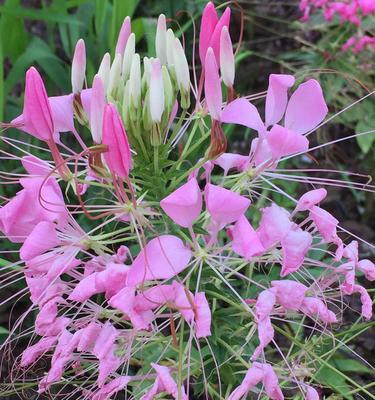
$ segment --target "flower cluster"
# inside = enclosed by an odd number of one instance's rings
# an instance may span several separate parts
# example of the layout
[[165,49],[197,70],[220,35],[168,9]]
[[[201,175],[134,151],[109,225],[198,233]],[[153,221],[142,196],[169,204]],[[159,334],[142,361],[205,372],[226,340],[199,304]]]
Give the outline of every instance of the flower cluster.
[[320,9],[323,10],[323,14],[326,21],[331,22],[335,16],[339,16],[340,24],[349,23],[359,28],[358,34],[348,39],[342,47],[342,50],[347,50],[351,48],[354,53],[358,53],[367,48],[375,49],[375,37],[362,33],[363,19],[366,17],[375,14],[375,3],[371,0],[345,0],[341,1],[325,0],[300,0],[300,8],[303,13],[302,21],[307,21],[313,11]]
[[[167,26],[165,15],[159,17],[155,39],[156,57],[141,59],[135,48],[135,38],[129,17],[124,20],[119,36],[114,59],[105,54],[90,88],[84,88],[86,57],[83,39],[77,43],[72,64],[72,94],[48,98],[41,76],[33,66],[27,71],[23,114],[4,126],[18,128],[45,143],[48,148],[42,147],[53,159],[43,160],[33,155],[17,156],[26,172],[16,179],[23,188],[0,208],[0,229],[11,242],[20,244],[19,262],[36,315],[33,340],[23,353],[20,365],[24,370],[51,351],[50,369],[39,381],[39,393],[50,390],[56,385],[81,379],[77,389],[85,399],[105,400],[125,388],[136,398],[151,399],[162,393],[181,399],[209,390],[211,397],[239,399],[251,391],[264,390],[270,399],[284,399],[279,380],[285,382],[311,400],[319,398],[317,390],[310,385],[307,374],[290,370],[274,357],[268,360],[266,351],[272,344],[279,350],[274,333],[274,323],[288,315],[296,320],[308,317],[323,331],[340,320],[341,296],[359,293],[362,301],[362,316],[370,320],[372,301],[365,288],[356,281],[357,273],[375,281],[375,266],[370,260],[359,260],[357,241],[346,245],[340,240],[338,220],[319,205],[328,194],[324,187],[308,191],[288,210],[267,199],[261,192],[263,185],[277,191],[278,165],[290,156],[307,152],[309,148],[308,136],[323,121],[328,111],[319,82],[312,79],[298,85],[289,97],[288,91],[296,84],[294,76],[273,74],[269,78],[263,121],[256,107],[246,97],[237,97],[233,88],[235,79],[234,56],[229,28],[231,11],[228,7],[220,17],[212,3],[208,3],[203,12],[199,42],[199,55],[202,65],[200,79],[192,78],[182,43]],[[242,315],[232,315],[250,332],[244,346],[252,345],[240,356],[248,370],[241,384],[230,393],[218,377],[206,377],[204,358],[213,352],[209,340],[230,321],[222,320],[221,313],[230,304]],[[225,129],[228,124],[242,125],[256,132],[247,155],[228,153]],[[313,251],[324,252],[325,259],[315,260],[312,256]],[[276,268],[277,279],[263,280]],[[204,389],[199,389],[198,379],[205,381]],[[246,288],[249,283],[253,289],[250,298]],[[261,215],[258,223],[253,211]],[[12,139],[3,138],[12,146]]]

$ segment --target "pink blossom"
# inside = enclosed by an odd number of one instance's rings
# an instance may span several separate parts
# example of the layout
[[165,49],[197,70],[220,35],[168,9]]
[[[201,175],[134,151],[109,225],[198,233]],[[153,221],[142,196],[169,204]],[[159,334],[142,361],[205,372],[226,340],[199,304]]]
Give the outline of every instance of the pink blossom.
[[120,53],[123,58],[124,54],[126,45],[129,37],[131,33],[131,22],[130,17],[126,17],[123,22],[122,26],[121,26],[116,46],[115,52],[116,54]]
[[216,62],[214,53],[212,48],[210,47],[207,51],[205,59],[205,96],[207,107],[211,117],[216,121],[220,121],[222,102],[222,95],[221,84],[217,62]]
[[117,378],[116,378],[106,384],[94,394],[92,396],[92,400],[109,400],[111,397],[113,395],[124,388],[130,382],[131,378],[127,376],[122,376]]
[[337,236],[336,229],[339,221],[335,218],[328,212],[321,208],[317,206],[313,206],[310,211],[310,217],[315,224],[318,230],[326,242],[330,242],[335,240]]

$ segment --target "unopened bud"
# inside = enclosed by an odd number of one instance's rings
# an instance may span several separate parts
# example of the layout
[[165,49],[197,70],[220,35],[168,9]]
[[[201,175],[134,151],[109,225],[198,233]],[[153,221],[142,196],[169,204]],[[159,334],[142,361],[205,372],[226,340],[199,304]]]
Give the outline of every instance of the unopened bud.
[[99,75],[95,75],[93,82],[92,89],[91,101],[90,124],[91,132],[93,140],[96,144],[100,144],[102,140],[102,131],[103,119],[104,111],[106,103],[105,93],[103,84]]
[[130,92],[131,102],[137,109],[140,104],[141,92],[141,75],[140,58],[139,54],[136,53],[133,57],[131,67],[129,81],[130,79]]
[[172,30],[168,28],[166,36],[167,44],[166,50],[167,56],[167,63],[169,67],[174,65],[175,60],[174,59],[174,46],[175,36]]
[[172,83],[168,70],[166,66],[162,66],[162,72],[164,89],[165,103],[165,107],[167,111],[168,115],[169,115],[172,109],[175,100],[174,96],[174,92]]
[[109,77],[109,81],[107,95],[113,94],[113,93],[118,85],[120,80],[121,74],[122,61],[122,57],[120,53],[117,53],[111,67]]
[[83,39],[79,39],[76,45],[72,62],[71,80],[73,93],[76,94],[80,93],[83,88],[85,79],[86,67],[86,54],[85,43]]
[[182,46],[180,41],[176,37],[174,44],[174,65],[176,78],[179,89],[181,92],[181,108],[188,108],[190,104],[190,76],[189,67],[184,50]]
[[109,53],[106,53],[103,57],[97,74],[99,75],[103,84],[104,90],[106,94],[108,90],[110,72],[111,66],[111,57]]
[[156,59],[151,63],[150,95],[150,109],[151,117],[152,121],[156,123],[160,123],[162,115],[164,111],[164,91],[163,78],[161,68],[160,60]]
[[143,60],[143,67],[142,86],[142,93],[145,94],[148,90],[150,82],[151,70],[151,59],[147,57],[144,57]]
[[220,44],[220,66],[221,74],[224,84],[228,87],[233,87],[234,80],[235,74],[235,63],[232,43],[228,29],[225,25],[221,31]]
[[129,77],[131,67],[131,63],[134,55],[135,53],[135,34],[131,33],[128,39],[125,49],[122,66],[122,75],[125,82]]
[[166,19],[164,14],[161,14],[158,19],[155,44],[156,46],[156,54],[160,61],[163,66],[167,63],[167,36],[166,23]]
[[124,20],[120,30],[116,47],[115,53],[121,55],[121,59],[124,55],[125,47],[126,47],[128,39],[131,33],[131,21],[130,17],[127,16]]

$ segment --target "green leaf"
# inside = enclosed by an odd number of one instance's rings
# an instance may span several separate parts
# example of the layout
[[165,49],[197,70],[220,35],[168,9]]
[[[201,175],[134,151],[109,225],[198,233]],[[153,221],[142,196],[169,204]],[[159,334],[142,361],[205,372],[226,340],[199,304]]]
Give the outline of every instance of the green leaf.
[[[357,136],[356,139],[358,144],[364,154],[367,154],[371,148],[373,143],[375,139],[375,132],[373,132],[365,135]],[[359,121],[355,129],[357,134],[375,130],[375,121],[370,122],[364,121]]]
[[346,358],[344,359],[334,359],[333,361],[336,367],[342,372],[347,372],[366,373],[372,373],[373,371],[363,363],[360,362],[356,360]]

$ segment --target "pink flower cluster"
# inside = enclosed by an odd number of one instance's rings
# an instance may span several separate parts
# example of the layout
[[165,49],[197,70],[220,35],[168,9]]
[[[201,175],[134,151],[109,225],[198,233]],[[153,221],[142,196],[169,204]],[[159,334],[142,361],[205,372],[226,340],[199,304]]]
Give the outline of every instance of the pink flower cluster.
[[[190,282],[193,273],[218,276],[228,269],[235,274],[226,263],[231,260],[279,266],[280,280],[271,281],[269,289],[259,284],[257,299],[242,299],[241,304],[257,329],[259,344],[249,359],[251,364],[242,383],[228,396],[230,400],[240,399],[261,383],[270,399],[284,399],[277,372],[265,359],[265,348],[275,340],[272,318],[290,313],[296,316],[307,316],[325,325],[337,323],[338,317],[330,308],[324,290],[339,281],[337,296],[360,293],[362,305],[362,317],[371,319],[372,302],[365,288],[356,282],[356,272],[363,273],[368,280],[375,281],[375,266],[370,260],[359,260],[357,241],[345,246],[338,234],[338,219],[319,206],[328,193],[322,188],[308,191],[296,203],[295,210],[289,211],[274,203],[260,209],[250,188],[266,174],[275,172],[279,162],[292,155],[305,153],[309,147],[308,135],[323,121],[328,111],[320,85],[312,79],[298,85],[290,96],[288,92],[295,83],[294,76],[273,74],[269,78],[263,121],[256,107],[244,97],[233,99],[234,59],[229,30],[230,8],[219,19],[213,4],[209,3],[203,12],[199,53],[203,65],[200,86],[195,88],[196,107],[189,122],[200,120],[210,125],[211,144],[202,159],[169,186],[167,195],[148,199],[149,187],[143,189],[141,177],[146,163],[134,149],[147,156],[162,145],[167,147],[175,125],[179,109],[187,110],[190,100],[190,80],[181,43],[165,25],[165,16],[160,16],[156,38],[157,59],[145,60],[142,78],[139,55],[134,53],[134,38],[128,17],[122,26],[113,63],[105,56],[90,88],[83,89],[86,63],[84,41],[78,41],[72,67],[72,94],[48,98],[42,79],[34,67],[27,71],[23,114],[10,123],[47,144],[54,162],[47,162],[33,156],[21,157],[27,175],[19,179],[22,189],[0,209],[0,229],[10,241],[21,245],[19,253],[30,298],[36,311],[35,332],[40,338],[22,353],[21,367],[30,366],[48,352],[53,351],[49,372],[38,382],[40,394],[62,380],[65,371],[96,370],[96,382],[84,395],[96,400],[105,400],[129,385],[146,379],[153,382],[139,398],[147,400],[163,393],[178,399],[188,399],[189,383],[185,385],[171,360],[161,356],[150,363],[150,371],[144,376],[132,375],[125,367],[135,353],[133,347],[142,349],[153,334],[165,335],[167,327],[172,341],[177,342],[176,327],[186,324],[198,344],[200,339],[208,341],[212,333],[212,306],[204,284],[194,287]],[[328,261],[317,265],[329,271],[320,279],[306,285],[299,282],[311,250],[322,245],[335,246],[334,265]],[[226,153],[225,124],[239,124],[257,132],[248,156]],[[83,149],[70,157],[60,152],[62,132],[72,132]],[[104,205],[90,209],[91,186],[104,189]],[[88,232],[78,222],[77,214],[100,223]],[[301,380],[298,384],[310,400],[319,398],[316,390]],[[75,121],[91,129],[91,139],[83,139],[75,128]],[[258,226],[249,220],[247,212],[253,207],[262,214]],[[225,185],[228,174],[234,170],[240,177],[234,186]],[[214,174],[215,166],[225,171],[220,183]],[[223,104],[222,81],[227,89],[228,102]],[[246,178],[250,191],[239,184]],[[69,197],[77,198],[79,204],[71,204]],[[205,102],[200,102],[204,90]],[[111,232],[102,231],[108,225]],[[169,160],[167,165],[177,165]]]
[[[358,27],[362,27],[363,18],[375,14],[375,2],[372,0],[345,0],[341,1],[327,0],[300,0],[300,8],[304,15],[302,20],[306,22],[309,18],[311,13],[319,9],[323,10],[324,18],[330,23],[336,14],[339,18],[341,24],[347,22]],[[351,48],[354,53],[358,53],[367,48],[375,49],[375,38],[373,37],[359,32],[357,36],[350,37],[342,47],[342,50],[347,50]]]

